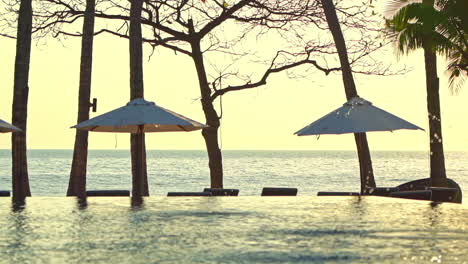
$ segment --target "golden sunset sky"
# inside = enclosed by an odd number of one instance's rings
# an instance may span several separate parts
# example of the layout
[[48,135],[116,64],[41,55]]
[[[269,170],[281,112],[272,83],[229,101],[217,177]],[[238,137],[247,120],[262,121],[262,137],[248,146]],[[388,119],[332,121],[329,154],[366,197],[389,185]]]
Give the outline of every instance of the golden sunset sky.
[[[321,136],[319,140],[314,137],[297,137],[293,133],[343,104],[346,100],[340,74],[326,76],[317,70],[305,79],[288,79],[284,73],[271,77],[266,86],[252,90],[229,93],[223,97],[224,116],[221,131],[222,149],[297,150],[355,150],[353,135],[336,135]],[[62,44],[52,39],[45,44],[37,44],[33,40],[33,48],[31,56],[29,104],[28,119],[28,148],[33,149],[73,149],[75,131],[69,127],[76,124],[79,72],[80,38],[71,38]],[[367,133],[371,150],[428,150],[428,135],[423,52],[415,52],[411,56],[400,58],[399,63],[407,65],[412,71],[404,75],[387,77],[355,75],[359,95],[377,106],[425,129],[426,131],[404,131]],[[145,99],[201,122],[205,122],[199,99],[199,90],[193,63],[187,55],[176,55],[171,51],[159,49],[148,62],[151,50],[145,46],[144,71]],[[91,98],[98,97],[98,113],[91,113],[91,118],[126,104],[129,99],[129,74],[128,41],[109,36],[97,36],[95,40]],[[447,77],[444,72],[445,60],[439,56],[439,76],[441,80],[441,103],[445,149],[468,151],[468,106],[467,84],[457,95],[452,95],[447,86]],[[11,123],[15,40],[0,37],[1,58],[0,71],[0,118]],[[201,133],[197,131],[188,133],[153,133],[146,136],[148,149],[205,149]],[[129,134],[90,133],[89,149],[129,149]],[[0,149],[10,149],[10,134],[1,134],[0,139]],[[396,63],[394,52],[389,48],[386,59],[390,63]]]

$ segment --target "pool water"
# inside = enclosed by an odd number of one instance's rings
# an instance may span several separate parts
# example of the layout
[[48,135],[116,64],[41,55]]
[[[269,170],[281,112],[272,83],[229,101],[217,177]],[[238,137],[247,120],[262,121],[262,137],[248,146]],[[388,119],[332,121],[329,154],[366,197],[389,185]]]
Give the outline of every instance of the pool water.
[[13,207],[10,198],[0,198],[0,209],[3,215],[0,219],[0,263],[468,263],[468,207],[464,204],[436,204],[428,202],[380,197],[323,197],[309,196],[287,197],[152,197],[146,198],[141,206],[131,206],[130,198],[118,197],[89,197],[86,206],[73,198],[47,197],[28,198],[24,207]]

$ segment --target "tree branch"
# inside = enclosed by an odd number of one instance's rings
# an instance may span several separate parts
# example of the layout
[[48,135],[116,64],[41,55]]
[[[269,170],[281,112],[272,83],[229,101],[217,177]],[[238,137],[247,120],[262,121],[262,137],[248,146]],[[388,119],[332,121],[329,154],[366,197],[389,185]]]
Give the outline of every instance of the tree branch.
[[231,15],[252,1],[253,0],[241,0],[236,4],[231,7],[231,8],[225,10],[224,9],[222,14],[214,19],[208,23],[199,31],[198,36],[200,39],[202,38],[212,30],[231,17]]
[[230,86],[221,89],[215,90],[211,97],[212,102],[219,96],[223,95],[228,92],[255,88],[266,84],[269,76],[274,73],[278,73],[287,70],[303,65],[310,64],[316,68],[323,72],[327,75],[333,71],[339,71],[341,68],[325,68],[321,66],[314,60],[309,59],[308,55],[306,59],[277,67],[274,66],[277,59],[281,54],[286,52],[279,51],[274,58],[269,68],[265,72],[260,80],[254,83],[248,82],[242,85]]
[[16,39],[16,37],[6,34],[2,33],[0,33],[0,36],[9,38],[14,39]]
[[[192,57],[192,53],[179,47],[169,44],[167,43],[171,41],[178,40],[174,38],[160,39],[162,40],[152,39],[142,38],[142,41],[150,44],[153,48],[159,46],[159,45],[173,50],[176,52],[179,52],[185,54]],[[102,29],[100,30],[95,32],[94,35],[95,36],[99,35],[103,33],[106,33],[123,38],[129,39],[129,35],[123,34],[106,29]],[[58,31],[57,35],[61,34],[63,35],[75,37],[80,37],[83,35],[80,33],[70,33],[62,31]]]

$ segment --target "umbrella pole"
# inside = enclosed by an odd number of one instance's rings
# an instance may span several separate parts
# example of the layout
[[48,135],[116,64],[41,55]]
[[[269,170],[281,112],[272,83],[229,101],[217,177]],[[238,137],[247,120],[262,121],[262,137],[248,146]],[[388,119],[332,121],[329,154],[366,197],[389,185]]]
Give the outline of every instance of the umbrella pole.
[[141,197],[143,195],[144,183],[144,160],[143,160],[145,156],[144,154],[143,141],[144,133],[143,131],[144,125],[139,125],[139,142],[138,142],[140,150],[140,168],[139,187],[139,192]]
[[136,198],[140,198],[142,197],[143,189],[143,175],[144,171],[143,164],[144,166],[143,159],[143,149],[142,145],[143,133],[143,125],[139,125],[138,128],[136,140],[136,144],[137,148],[136,153],[136,173],[133,183],[132,196]]

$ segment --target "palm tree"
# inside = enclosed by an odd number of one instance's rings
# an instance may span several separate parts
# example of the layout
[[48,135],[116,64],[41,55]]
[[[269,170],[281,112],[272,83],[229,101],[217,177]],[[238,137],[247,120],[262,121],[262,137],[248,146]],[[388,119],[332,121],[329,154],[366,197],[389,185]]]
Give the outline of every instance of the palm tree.
[[[130,8],[130,21],[129,42],[130,64],[130,96],[131,100],[144,97],[143,75],[142,52],[141,16],[143,0],[132,0]],[[132,170],[132,195],[136,197],[149,195],[147,176],[145,140],[144,134],[131,134],[131,148]],[[143,179],[140,179],[140,175],[139,170],[143,170]],[[143,164],[138,164],[139,160]]]
[[27,146],[26,142],[27,112],[28,95],[29,89],[28,85],[31,47],[32,23],[32,0],[21,0],[18,18],[18,24],[16,50],[14,80],[14,92],[13,97],[12,120],[12,124],[22,129],[22,132],[13,133],[12,140],[12,175],[13,197],[20,200],[31,195],[29,183],[27,164]]
[[[345,42],[336,13],[335,7],[332,0],[321,0],[328,25],[333,37],[340,61],[343,81],[347,100],[358,96],[352,73],[351,66],[350,66]],[[366,133],[354,133],[360,167],[361,192],[362,194],[367,187],[376,187],[373,171],[370,153],[367,140]]]
[[466,10],[468,10],[468,2],[465,0],[442,0],[418,2],[411,2],[399,0],[393,0],[388,3],[386,13],[391,14],[391,19],[387,20],[387,27],[390,33],[389,35],[398,40],[398,52],[406,54],[411,51],[422,47],[423,39],[425,38],[430,39],[432,48],[435,52],[445,56],[448,60],[447,72],[449,75],[449,87],[452,91],[457,92],[463,84],[468,74],[468,16],[466,16]]
[[[390,31],[390,36],[394,37],[397,42],[397,48],[399,52],[406,53],[421,48],[424,50],[426,78],[427,104],[429,124],[430,158],[430,172],[431,186],[446,186],[446,176],[441,123],[440,103],[439,94],[439,79],[437,73],[437,57],[436,52],[451,54],[454,48],[454,43],[450,41],[452,33],[448,33],[443,28],[451,30],[451,27],[447,27],[448,21],[444,19],[444,15],[433,6],[436,4],[435,0],[423,0],[422,3],[412,3],[402,6],[398,11],[391,19],[387,21],[387,26]],[[398,0],[391,3],[398,3]],[[448,70],[456,69],[452,67]]]
[[[78,117],[77,124],[89,119],[89,106],[91,86],[93,42],[94,34],[94,26],[95,0],[86,0],[86,9],[84,15],[83,30],[81,52],[80,75],[78,107]],[[67,192],[67,196],[72,196],[85,197],[86,193],[86,176],[87,166],[88,144],[88,131],[76,129],[76,133],[73,157],[72,165],[70,175],[69,184]]]

